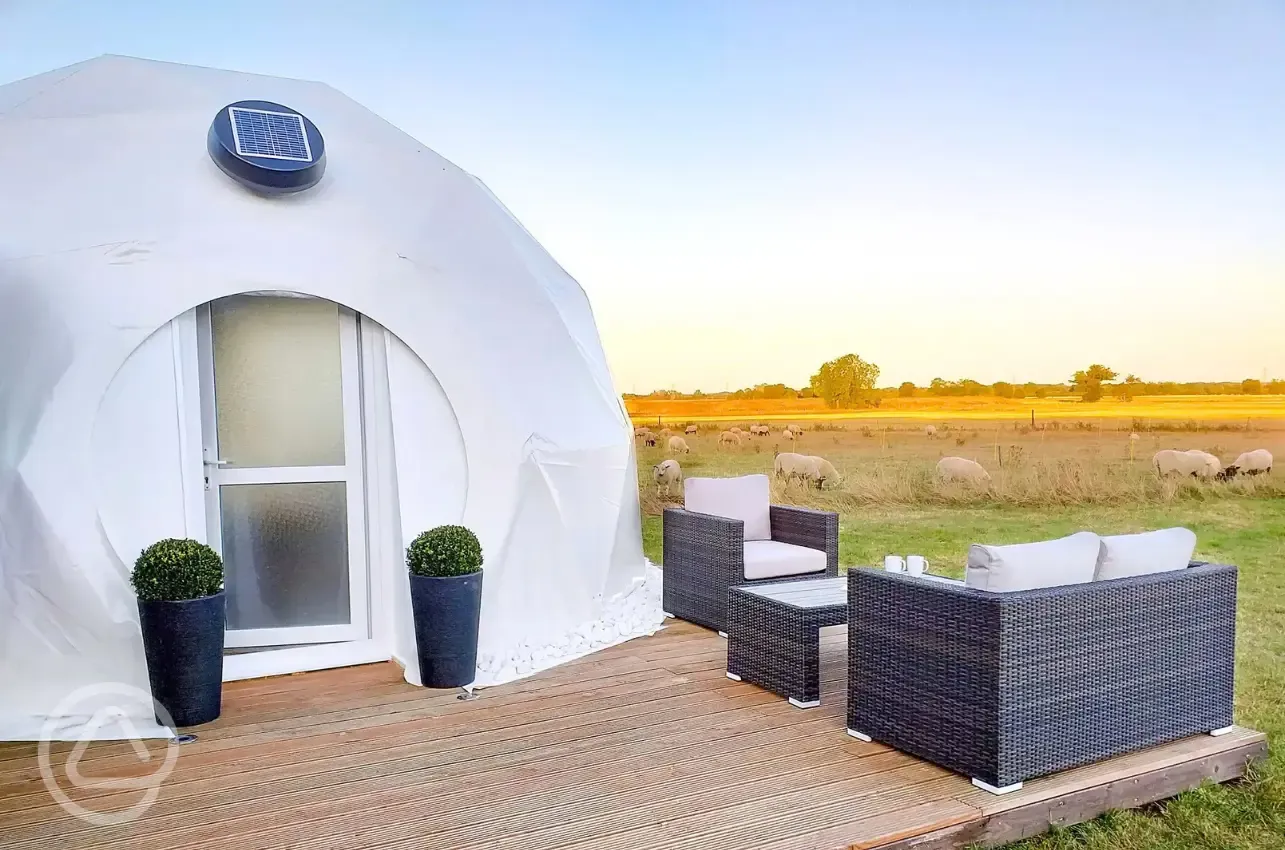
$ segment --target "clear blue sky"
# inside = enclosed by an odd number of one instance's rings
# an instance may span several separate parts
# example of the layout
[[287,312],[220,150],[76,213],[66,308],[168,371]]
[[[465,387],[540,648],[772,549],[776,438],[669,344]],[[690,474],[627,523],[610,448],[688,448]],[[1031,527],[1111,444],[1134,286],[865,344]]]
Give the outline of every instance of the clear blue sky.
[[483,179],[587,289],[621,390],[736,387],[767,380],[801,384],[822,360],[853,350],[883,367],[882,383],[949,378],[1057,380],[1094,360],[1149,378],[1229,379],[1285,372],[1285,0],[1006,2],[552,2],[178,2],[174,0],[0,0],[0,83],[108,52],[327,81]]

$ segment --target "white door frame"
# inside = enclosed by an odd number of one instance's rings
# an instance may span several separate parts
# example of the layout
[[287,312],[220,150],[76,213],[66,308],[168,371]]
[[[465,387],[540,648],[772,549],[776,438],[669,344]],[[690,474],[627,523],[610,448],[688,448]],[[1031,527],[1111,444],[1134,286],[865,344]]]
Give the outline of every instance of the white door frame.
[[367,559],[361,372],[356,315],[339,306],[341,370],[345,463],[339,466],[248,468],[228,467],[218,453],[211,324],[209,304],[196,310],[198,360],[201,372],[201,402],[203,483],[206,493],[206,526],[210,545],[222,554],[221,523],[218,495],[219,487],[240,484],[260,484],[344,482],[346,493],[350,611],[350,623],[342,624],[283,628],[227,630],[225,646],[232,648],[303,645],[361,640],[370,638],[369,588],[371,583]]

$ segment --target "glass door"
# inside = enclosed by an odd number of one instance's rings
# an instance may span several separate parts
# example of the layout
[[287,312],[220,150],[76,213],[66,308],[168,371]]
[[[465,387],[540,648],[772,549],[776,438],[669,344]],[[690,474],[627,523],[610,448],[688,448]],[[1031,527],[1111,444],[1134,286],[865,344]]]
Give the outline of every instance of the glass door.
[[369,576],[366,562],[357,317],[331,301],[303,297],[240,295],[214,301],[198,311],[198,349],[202,372],[202,428],[208,535],[224,559],[227,597],[227,647],[263,647],[367,639]]

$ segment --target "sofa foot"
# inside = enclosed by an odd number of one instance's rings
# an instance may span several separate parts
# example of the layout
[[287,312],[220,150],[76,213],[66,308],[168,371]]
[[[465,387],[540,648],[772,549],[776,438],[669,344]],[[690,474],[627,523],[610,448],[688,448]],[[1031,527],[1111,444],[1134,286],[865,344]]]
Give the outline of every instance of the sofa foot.
[[788,697],[787,699],[790,704],[800,709],[804,709],[816,707],[820,705],[820,699],[806,702],[800,701],[792,697]]
[[871,743],[873,739],[869,736],[853,729],[847,729],[847,734],[852,737],[867,743]]
[[1233,725],[1209,731],[1209,735],[1212,736],[1217,737],[1225,735],[1233,731],[1235,727]]
[[989,793],[996,795],[1002,795],[1018,791],[1023,787],[1023,783],[1020,782],[1001,787],[993,786],[978,779],[974,778],[971,781],[973,785]]
[[718,634],[721,638],[727,639],[729,637],[728,636],[727,632],[723,631],[719,631]]
[[675,619],[675,615],[668,612],[662,611],[662,616],[667,619]]
[[731,680],[739,682],[742,681],[742,677],[740,675],[729,672],[727,672],[726,677]]

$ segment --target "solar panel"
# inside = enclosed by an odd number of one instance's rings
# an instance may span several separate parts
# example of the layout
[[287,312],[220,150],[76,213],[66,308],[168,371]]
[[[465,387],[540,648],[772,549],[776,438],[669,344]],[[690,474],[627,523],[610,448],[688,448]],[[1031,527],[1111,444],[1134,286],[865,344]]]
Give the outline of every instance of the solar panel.
[[312,162],[312,156],[303,117],[299,114],[229,106],[229,116],[236,153],[241,156],[247,156],[303,162]]

